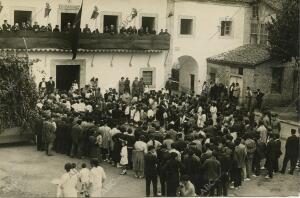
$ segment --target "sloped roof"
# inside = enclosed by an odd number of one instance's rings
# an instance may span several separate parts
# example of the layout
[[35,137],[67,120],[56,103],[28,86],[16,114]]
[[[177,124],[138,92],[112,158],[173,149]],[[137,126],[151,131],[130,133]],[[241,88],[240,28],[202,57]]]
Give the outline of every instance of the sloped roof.
[[177,2],[184,1],[188,1],[203,2],[209,2],[218,3],[222,3],[226,4],[227,3],[231,4],[236,3],[251,3],[256,0],[174,0]]
[[263,2],[270,6],[270,7],[274,9],[279,10],[282,8],[282,4],[284,0],[263,0]]
[[207,58],[207,62],[213,63],[224,64],[232,64],[244,66],[254,66],[262,63],[271,59],[270,53],[269,52],[265,46],[255,45],[251,45],[247,44],[249,45],[244,45],[235,49]]

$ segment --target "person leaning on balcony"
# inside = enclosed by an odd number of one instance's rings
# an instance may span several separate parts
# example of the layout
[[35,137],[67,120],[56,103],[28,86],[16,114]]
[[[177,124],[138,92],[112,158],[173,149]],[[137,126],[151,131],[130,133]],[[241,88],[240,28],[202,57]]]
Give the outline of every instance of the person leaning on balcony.
[[145,30],[145,34],[147,35],[151,34],[150,33],[149,27],[146,27]]
[[12,25],[8,24],[7,20],[4,20],[4,24],[2,26],[3,31],[8,32],[12,31],[11,30],[11,26]]
[[164,35],[164,32],[162,28],[159,33],[159,35]]
[[33,24],[32,29],[34,32],[38,32],[40,29],[40,25],[39,27],[38,22],[34,22],[34,26]]
[[127,35],[127,31],[125,27],[123,25],[120,30],[120,34],[123,35]]
[[153,27],[150,31],[150,34],[155,35],[156,35],[156,31]]
[[110,32],[110,30],[108,26],[105,26],[103,32],[103,34],[109,34]]
[[55,25],[55,29],[54,27],[53,32],[60,32],[59,25]]
[[100,33],[98,28],[97,28],[91,33],[95,34],[99,34]]
[[143,27],[142,26],[139,30],[138,28],[138,34],[139,36],[143,36],[145,32],[144,31]]
[[20,29],[23,30],[28,30],[25,22],[22,22]]
[[168,33],[168,29],[165,29],[164,34],[165,35],[171,35]]
[[69,22],[68,21],[67,26],[64,31],[65,32],[70,32],[71,28],[71,23]]
[[133,26],[132,33],[133,34],[135,35],[139,33],[138,32],[135,26]]
[[110,25],[109,33],[112,35],[114,35],[118,33],[114,25]]
[[20,28],[18,23],[15,23],[14,27],[13,25],[12,27],[12,31],[16,32],[20,31]]
[[52,27],[51,23],[48,23],[47,27],[46,28],[47,33],[48,32],[52,32]]
[[91,32],[90,27],[89,29],[88,24],[86,24],[84,30],[83,28],[83,33],[90,34]]

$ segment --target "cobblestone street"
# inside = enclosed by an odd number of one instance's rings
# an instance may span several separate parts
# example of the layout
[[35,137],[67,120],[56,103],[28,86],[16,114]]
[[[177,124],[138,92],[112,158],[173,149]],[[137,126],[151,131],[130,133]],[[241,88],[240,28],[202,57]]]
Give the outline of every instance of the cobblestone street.
[[[18,197],[22,196],[31,197],[52,197],[56,195],[56,186],[50,183],[52,179],[59,178],[64,172],[63,166],[67,162],[76,162],[79,166],[84,160],[80,160],[69,158],[68,156],[57,154],[55,156],[49,157],[45,156],[43,152],[36,151],[34,146],[29,145],[10,145],[0,147],[0,158],[2,159],[0,165],[0,197]],[[242,187],[238,190],[229,190],[229,196],[294,196],[299,195],[299,173],[297,170],[296,173],[292,176],[288,174],[284,175],[275,175],[273,179],[271,180],[264,179],[264,174],[258,178],[254,178],[250,181],[244,182]],[[108,164],[102,164],[107,174],[107,179],[104,188],[104,197],[116,197],[120,196],[125,197],[138,197],[145,196],[145,180],[135,179],[131,171],[125,176],[119,176],[119,169],[112,167]]]

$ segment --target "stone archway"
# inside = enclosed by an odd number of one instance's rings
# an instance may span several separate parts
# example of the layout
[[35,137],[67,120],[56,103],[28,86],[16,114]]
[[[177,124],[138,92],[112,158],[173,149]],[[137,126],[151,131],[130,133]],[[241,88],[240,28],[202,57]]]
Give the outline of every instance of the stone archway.
[[178,63],[174,64],[173,68],[172,69],[172,78],[176,83],[177,81],[177,85],[176,87],[178,91],[189,92],[193,91],[197,93],[199,91],[197,90],[198,84],[198,64],[196,60],[193,57],[185,55],[178,58]]

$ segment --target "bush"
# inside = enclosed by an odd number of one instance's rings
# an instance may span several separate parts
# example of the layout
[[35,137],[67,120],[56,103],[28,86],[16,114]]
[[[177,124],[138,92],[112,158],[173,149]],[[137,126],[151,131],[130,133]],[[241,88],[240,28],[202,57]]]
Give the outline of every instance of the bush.
[[9,128],[17,126],[21,126],[25,123],[29,123],[35,117],[36,113],[36,106],[38,95],[36,85],[30,72],[30,66],[39,60],[30,60],[26,57],[19,57],[12,54],[0,53],[0,129]]

